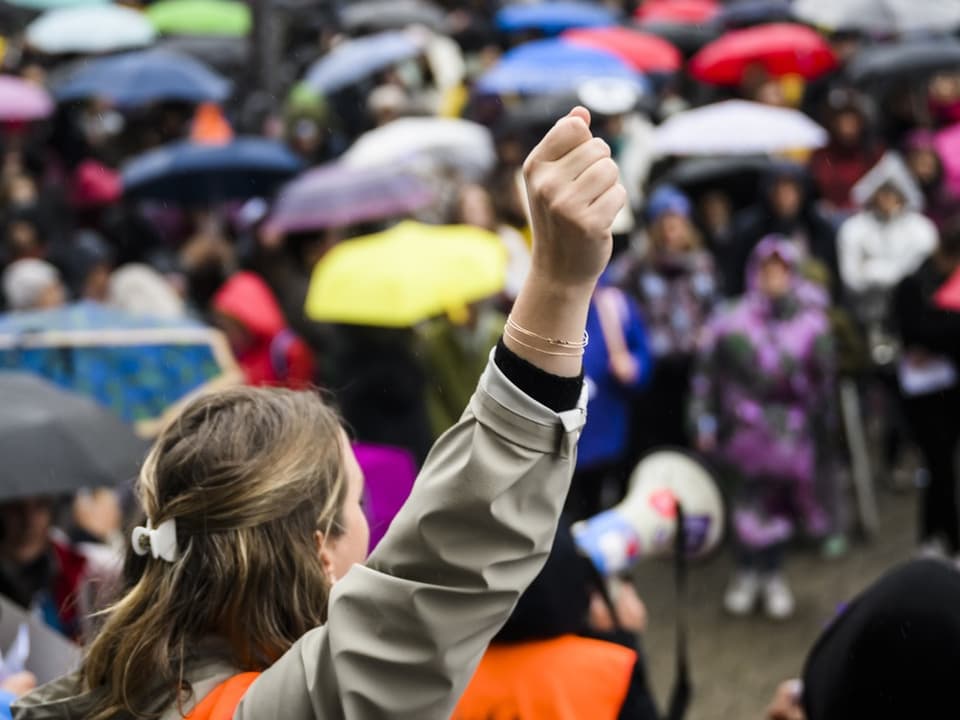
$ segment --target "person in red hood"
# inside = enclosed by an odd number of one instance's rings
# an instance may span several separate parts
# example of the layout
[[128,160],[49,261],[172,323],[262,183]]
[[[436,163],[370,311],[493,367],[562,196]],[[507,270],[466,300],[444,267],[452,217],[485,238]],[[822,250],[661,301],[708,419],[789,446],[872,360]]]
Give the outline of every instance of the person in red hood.
[[212,301],[214,321],[226,334],[249,384],[254,386],[275,385],[303,390],[314,382],[314,363],[311,351],[305,343],[290,330],[274,295],[264,280],[252,272],[239,272],[231,277],[217,292]]

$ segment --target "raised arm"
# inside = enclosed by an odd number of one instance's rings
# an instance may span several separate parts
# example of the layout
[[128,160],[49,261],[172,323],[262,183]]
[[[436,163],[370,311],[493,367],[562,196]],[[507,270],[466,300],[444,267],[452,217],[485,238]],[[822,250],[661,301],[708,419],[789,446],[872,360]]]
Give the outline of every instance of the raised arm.
[[532,153],[525,166],[535,238],[532,271],[513,312],[514,331],[508,331],[460,422],[440,439],[429,456],[411,496],[366,566],[353,568],[333,589],[327,626],[310,632],[252,685],[235,717],[245,720],[262,717],[447,720],[489,642],[546,559],[575,462],[577,437],[585,419],[585,398],[565,406],[556,400],[580,385],[581,359],[568,348],[582,339],[591,294],[611,251],[610,227],[625,198],[606,145],[591,138],[587,111],[578,108],[556,125]]

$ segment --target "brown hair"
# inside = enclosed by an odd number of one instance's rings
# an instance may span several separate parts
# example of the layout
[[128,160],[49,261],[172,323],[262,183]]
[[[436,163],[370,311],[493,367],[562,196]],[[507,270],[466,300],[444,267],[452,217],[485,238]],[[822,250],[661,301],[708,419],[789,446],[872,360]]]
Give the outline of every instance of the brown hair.
[[97,699],[91,718],[101,720],[127,714],[137,717],[157,717],[157,706],[166,709],[192,692],[183,678],[184,663],[201,639],[214,637],[225,641],[237,669],[262,670],[286,651],[301,635],[325,621],[329,585],[318,557],[315,531],[320,530],[327,537],[339,536],[346,489],[340,442],[341,424],[336,414],[316,394],[274,389],[239,388],[197,399],[161,434],[146,461],[139,477],[138,494],[143,510],[154,526],[175,518],[179,556],[175,563],[128,553],[127,593],[107,611],[103,627],[90,646],[81,669],[83,681]]

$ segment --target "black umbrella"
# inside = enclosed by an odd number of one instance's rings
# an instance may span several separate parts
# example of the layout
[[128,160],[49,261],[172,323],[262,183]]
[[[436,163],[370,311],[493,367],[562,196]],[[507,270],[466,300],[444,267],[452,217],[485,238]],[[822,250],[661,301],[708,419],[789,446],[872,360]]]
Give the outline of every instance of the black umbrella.
[[421,25],[437,31],[443,31],[446,26],[446,17],[442,9],[424,0],[366,0],[347,4],[340,13],[340,19],[345,29],[351,32],[361,29],[368,30],[380,30],[399,29],[412,25]]
[[54,495],[73,492],[81,488],[109,486],[133,477],[137,472],[147,450],[147,444],[111,413],[83,396],[63,390],[33,375],[21,373],[2,372],[0,379],[0,501],[40,495]]
[[916,40],[893,44],[885,44],[868,47],[858,53],[851,61],[847,68],[847,73],[850,80],[858,85],[877,84],[893,80],[904,80],[928,76],[942,70],[960,69],[960,41],[953,39],[940,39]]
[[770,169],[773,161],[767,156],[733,156],[726,157],[692,158],[683,160],[673,167],[663,178],[666,182],[685,188],[692,188],[707,185],[723,184],[733,176],[748,174],[756,176]]
[[693,24],[649,20],[639,22],[634,25],[638,30],[656,35],[672,43],[687,57],[692,56],[707,44],[721,36],[724,31],[723,27],[715,23]]

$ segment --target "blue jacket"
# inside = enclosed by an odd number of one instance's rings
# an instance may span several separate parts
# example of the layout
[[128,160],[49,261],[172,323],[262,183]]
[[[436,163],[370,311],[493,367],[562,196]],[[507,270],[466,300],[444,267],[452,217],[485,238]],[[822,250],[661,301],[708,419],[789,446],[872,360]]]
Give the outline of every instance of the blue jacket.
[[[629,436],[630,410],[633,392],[642,388],[651,377],[653,362],[648,346],[646,331],[635,303],[620,290],[612,287],[603,287],[595,294],[590,306],[587,324],[590,341],[585,353],[584,362],[585,381],[589,392],[588,417],[579,444],[577,468],[584,469],[619,460],[626,450]],[[611,308],[617,315],[628,350],[639,364],[640,371],[636,381],[629,386],[622,385],[610,370],[610,358],[597,304],[599,294],[604,294],[605,307]]]

